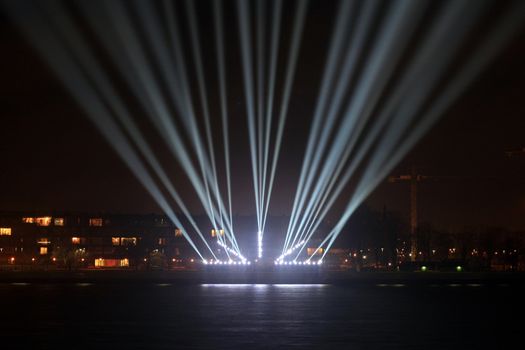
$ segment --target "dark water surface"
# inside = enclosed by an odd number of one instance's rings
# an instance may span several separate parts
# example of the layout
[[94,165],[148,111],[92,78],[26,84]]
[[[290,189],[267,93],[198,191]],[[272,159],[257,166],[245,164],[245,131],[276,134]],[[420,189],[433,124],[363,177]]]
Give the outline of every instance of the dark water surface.
[[30,348],[35,349],[182,349],[273,349],[277,348],[378,349],[443,349],[506,348],[517,341],[521,342],[515,349],[523,349],[525,308],[523,291],[507,285],[489,286],[468,284],[412,287],[401,284],[380,285],[365,287],[319,285],[193,285],[179,286],[168,284],[0,284],[0,336],[2,349]]

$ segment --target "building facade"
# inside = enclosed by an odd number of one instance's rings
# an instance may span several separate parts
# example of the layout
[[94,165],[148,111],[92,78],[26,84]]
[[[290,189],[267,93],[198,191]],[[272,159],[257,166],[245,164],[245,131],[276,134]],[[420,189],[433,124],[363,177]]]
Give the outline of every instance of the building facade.
[[105,268],[167,268],[179,265],[196,258],[191,248],[183,236],[182,231],[171,223],[166,216],[160,215],[71,214],[62,213],[0,213],[0,266],[20,266],[77,268],[82,267]]

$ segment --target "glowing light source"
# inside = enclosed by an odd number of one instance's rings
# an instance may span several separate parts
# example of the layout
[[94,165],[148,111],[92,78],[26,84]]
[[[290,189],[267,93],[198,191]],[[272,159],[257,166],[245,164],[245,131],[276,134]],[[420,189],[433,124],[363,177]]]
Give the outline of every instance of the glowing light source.
[[246,261],[247,260],[244,256],[233,249],[229,247],[224,243],[218,239],[217,244],[225,249],[230,254],[238,258],[242,261]]
[[258,258],[262,258],[263,248],[263,241],[262,232],[260,231],[258,231],[257,238],[258,256]]
[[10,227],[3,227],[1,228],[0,229],[0,236],[3,235],[10,236],[12,231]]
[[51,222],[52,217],[38,217],[33,221],[35,222],[37,226],[49,226]]
[[98,227],[103,226],[103,219],[101,218],[90,218],[89,221],[89,226],[96,226]]
[[58,217],[54,218],[54,225],[57,226],[64,226],[64,218],[63,218]]
[[303,240],[301,241],[290,248],[285,252],[279,256],[276,260],[277,261],[281,261],[285,258],[290,255],[295,251],[303,246],[306,242]]

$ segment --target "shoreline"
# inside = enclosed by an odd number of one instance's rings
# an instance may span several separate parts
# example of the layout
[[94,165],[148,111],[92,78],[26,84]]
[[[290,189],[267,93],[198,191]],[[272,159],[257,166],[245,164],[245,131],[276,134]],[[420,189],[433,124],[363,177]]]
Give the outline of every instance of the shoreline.
[[361,286],[380,285],[393,285],[400,284],[408,286],[447,285],[453,284],[464,285],[503,285],[525,287],[525,273],[521,272],[375,272],[303,271],[271,271],[225,270],[221,271],[213,270],[187,271],[140,271],[118,270],[92,270],[56,271],[0,271],[0,283],[28,283],[39,284],[80,283],[107,283],[138,284],[151,283],[182,284],[320,284]]

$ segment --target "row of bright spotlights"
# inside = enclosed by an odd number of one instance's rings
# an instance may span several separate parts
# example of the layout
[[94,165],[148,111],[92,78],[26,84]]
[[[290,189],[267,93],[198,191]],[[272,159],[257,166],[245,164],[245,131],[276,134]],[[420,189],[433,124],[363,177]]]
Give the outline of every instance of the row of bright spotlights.
[[[246,260],[240,261],[235,261],[231,260],[227,261],[215,260],[202,260],[203,265],[251,265],[251,262]],[[309,260],[303,261],[285,261],[279,260],[281,261],[275,261],[275,265],[321,265],[323,260],[319,260],[315,262],[313,262]]]
[[202,260],[202,263],[205,265],[251,265],[251,262],[246,260],[239,261],[227,260],[229,261],[213,260]]
[[276,260],[276,262],[283,262],[285,257],[290,255],[299,248],[303,246],[306,243],[305,240],[303,240],[301,241],[293,246],[294,247],[289,248],[286,252],[279,256]]
[[309,260],[304,261],[287,261],[277,260],[273,263],[276,265],[320,265],[322,264],[322,260],[315,261],[313,262]]
[[[240,259],[241,259],[242,262],[246,262],[247,260],[243,255],[237,252],[231,248],[226,245],[222,242],[218,240],[217,242],[218,244],[219,245],[225,249],[231,254]],[[231,259],[228,261],[232,261]]]

